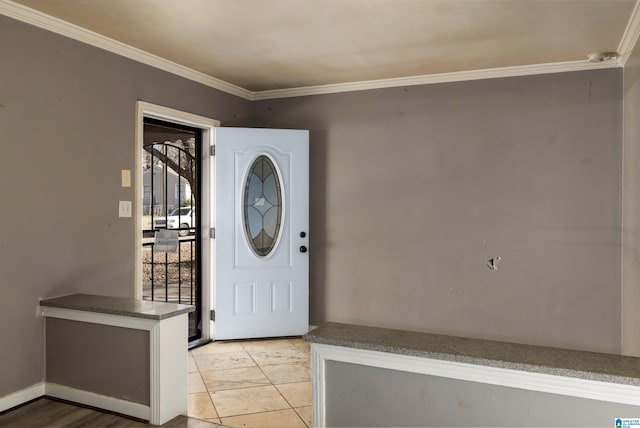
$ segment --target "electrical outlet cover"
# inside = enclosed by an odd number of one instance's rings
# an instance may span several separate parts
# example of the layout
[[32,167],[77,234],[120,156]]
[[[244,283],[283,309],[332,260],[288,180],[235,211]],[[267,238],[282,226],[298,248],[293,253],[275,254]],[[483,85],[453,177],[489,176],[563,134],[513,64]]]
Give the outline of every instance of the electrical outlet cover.
[[119,201],[119,217],[132,217],[132,202],[130,201]]

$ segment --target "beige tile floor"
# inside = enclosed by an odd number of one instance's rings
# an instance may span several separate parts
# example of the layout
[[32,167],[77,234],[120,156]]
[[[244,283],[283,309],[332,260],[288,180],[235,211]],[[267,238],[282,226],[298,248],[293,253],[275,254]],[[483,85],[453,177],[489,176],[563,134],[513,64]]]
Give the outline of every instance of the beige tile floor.
[[291,428],[304,428],[311,427],[311,393],[309,344],[298,338],[287,338],[246,341],[235,341],[215,342],[195,349],[189,352],[189,399],[188,416],[213,422],[236,428],[286,427]]

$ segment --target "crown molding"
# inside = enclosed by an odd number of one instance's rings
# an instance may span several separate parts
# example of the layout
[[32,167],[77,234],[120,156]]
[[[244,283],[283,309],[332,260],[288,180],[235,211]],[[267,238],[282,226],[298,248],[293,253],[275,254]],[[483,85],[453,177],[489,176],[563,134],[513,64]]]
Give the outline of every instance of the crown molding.
[[314,95],[327,94],[385,88],[465,81],[543,74],[621,67],[620,63],[616,60],[593,63],[584,60],[576,61],[495,68],[414,76],[344,83],[261,91],[254,93],[253,100],[263,100]]
[[171,73],[239,97],[249,100],[253,99],[253,92],[232,84],[205,74],[139,49],[68,22],[54,17],[9,0],[0,0],[0,14],[10,17],[15,19],[111,52]]
[[617,51],[620,56],[619,61],[623,67],[625,65],[635,46],[640,36],[640,0],[638,0],[636,3],[626,27],[617,50]]
[[619,67],[623,66],[640,35],[640,0],[636,3],[618,50],[621,56],[618,60],[591,63],[586,60],[517,66],[393,78],[281,89],[260,91],[254,92],[144,51],[76,25],[40,12],[9,0],[0,0],[0,14],[13,18],[18,20],[120,55],[250,101],[327,94],[385,88],[510,77]]

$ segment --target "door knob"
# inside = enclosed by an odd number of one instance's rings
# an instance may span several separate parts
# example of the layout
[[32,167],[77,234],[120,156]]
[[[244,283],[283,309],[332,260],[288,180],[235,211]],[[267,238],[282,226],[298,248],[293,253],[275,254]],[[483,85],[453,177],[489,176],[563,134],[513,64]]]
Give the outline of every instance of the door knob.
[[301,247],[299,249],[301,253],[306,253],[307,251],[307,247],[305,246],[299,246]]
[[306,236],[306,232],[302,231],[302,233],[301,231],[299,235],[301,238],[305,238]]

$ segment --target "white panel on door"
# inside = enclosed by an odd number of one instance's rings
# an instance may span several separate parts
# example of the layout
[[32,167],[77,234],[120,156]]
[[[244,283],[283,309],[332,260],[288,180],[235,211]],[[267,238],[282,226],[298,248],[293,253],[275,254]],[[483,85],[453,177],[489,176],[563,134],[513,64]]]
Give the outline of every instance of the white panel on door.
[[247,284],[235,284],[234,311],[234,315],[255,315],[256,300],[255,283],[249,283]]
[[274,282],[271,286],[271,312],[293,312],[293,282]]

